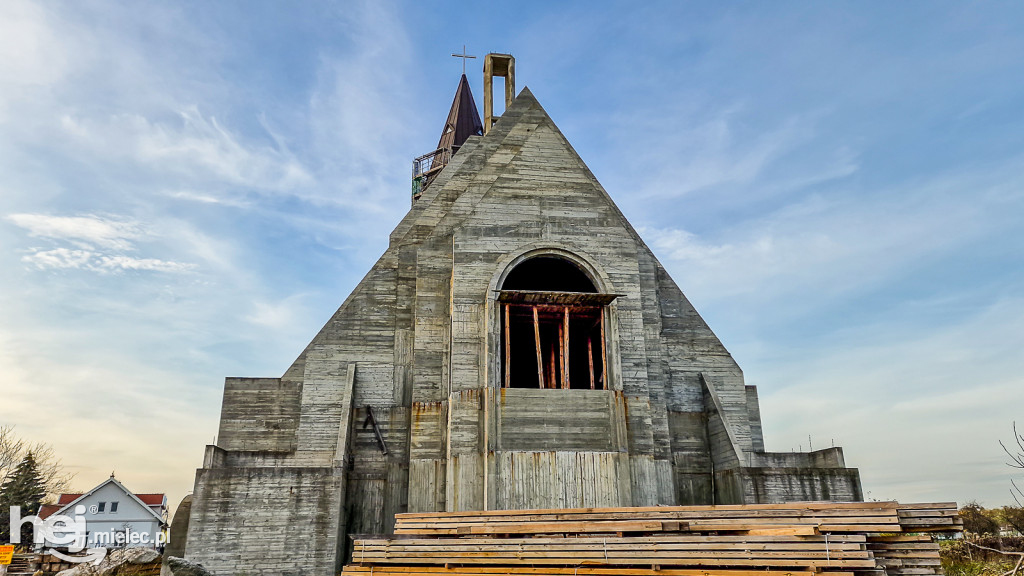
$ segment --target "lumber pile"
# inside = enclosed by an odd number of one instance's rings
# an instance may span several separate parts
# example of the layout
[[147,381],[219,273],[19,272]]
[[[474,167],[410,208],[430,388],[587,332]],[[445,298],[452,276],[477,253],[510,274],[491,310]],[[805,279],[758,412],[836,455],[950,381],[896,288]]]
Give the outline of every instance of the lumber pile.
[[477,534],[605,533],[630,532],[695,532],[814,528],[833,533],[901,532],[900,505],[894,502],[882,502],[841,504],[821,502],[795,504],[738,505],[575,509],[565,510],[533,510],[408,514],[397,514],[395,534],[410,534],[435,536]]
[[724,566],[762,568],[771,567],[790,569],[845,568],[875,568],[875,562],[866,547],[865,537],[858,535],[837,536],[828,541],[825,536],[801,537],[798,541],[792,536],[680,536],[663,534],[654,537],[572,538],[489,538],[361,540],[353,553],[353,562],[376,564],[434,564],[438,563],[524,565],[591,565],[628,566],[637,564],[667,566]]
[[926,504],[805,502],[786,504],[486,511],[398,514],[394,538],[356,538],[351,563],[342,573],[347,576],[441,576],[711,576],[784,576],[799,573],[825,573],[829,576],[924,576],[941,574],[938,546],[928,533],[962,530],[955,503]]
[[868,549],[872,551],[879,567],[884,569],[887,574],[896,575],[941,574],[941,563],[939,557],[939,545],[933,541],[929,535],[879,535],[868,538]]

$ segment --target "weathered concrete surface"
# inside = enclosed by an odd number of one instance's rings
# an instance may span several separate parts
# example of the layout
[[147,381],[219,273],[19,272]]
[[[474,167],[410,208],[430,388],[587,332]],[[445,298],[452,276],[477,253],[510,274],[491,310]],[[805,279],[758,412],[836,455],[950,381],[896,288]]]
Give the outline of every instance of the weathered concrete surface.
[[251,468],[231,467],[202,469],[198,471],[188,534],[187,559],[200,562],[216,574],[279,574],[285,576],[299,576],[305,574],[332,574],[336,569],[340,547],[339,543],[344,472],[334,468],[279,466]]
[[187,534],[190,518],[192,502],[192,495],[190,494],[184,497],[176,509],[172,518],[170,526],[170,537],[164,551],[165,557],[183,557],[186,549],[187,541]]
[[[392,232],[388,250],[281,378],[227,379],[218,446],[211,446],[197,475],[187,554],[220,574],[332,574],[342,563],[347,535],[391,532],[395,513],[409,511],[727,503],[816,499],[860,499],[858,472],[845,468],[841,452],[774,455],[765,453],[755,389],[744,384],[742,371],[612,201],[528,89],[523,91],[485,137],[471,137]],[[496,295],[511,268],[533,256],[559,257],[581,269],[601,292],[621,295],[605,309],[608,390],[502,389],[501,384],[501,325]],[[371,411],[378,426],[367,425]]]

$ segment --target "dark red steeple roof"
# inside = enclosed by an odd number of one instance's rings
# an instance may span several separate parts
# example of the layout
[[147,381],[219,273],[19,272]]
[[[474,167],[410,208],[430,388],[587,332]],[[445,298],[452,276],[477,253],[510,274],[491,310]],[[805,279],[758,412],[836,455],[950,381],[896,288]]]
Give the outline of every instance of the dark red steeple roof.
[[454,154],[471,135],[483,135],[483,126],[470,87],[467,77],[463,73],[438,145],[439,149],[449,149]]

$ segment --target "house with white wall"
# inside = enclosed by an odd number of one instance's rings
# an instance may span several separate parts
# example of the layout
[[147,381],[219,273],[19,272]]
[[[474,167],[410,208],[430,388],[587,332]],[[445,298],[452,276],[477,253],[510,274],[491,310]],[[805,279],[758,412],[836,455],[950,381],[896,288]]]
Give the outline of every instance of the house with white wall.
[[[86,547],[131,547],[135,546],[159,548],[165,543],[167,523],[167,500],[165,494],[134,494],[112,475],[108,479],[89,491],[81,494],[62,494],[56,505],[44,506],[39,515],[44,519],[56,514],[74,518],[77,510],[84,519],[87,533]],[[47,541],[46,547],[65,546]]]

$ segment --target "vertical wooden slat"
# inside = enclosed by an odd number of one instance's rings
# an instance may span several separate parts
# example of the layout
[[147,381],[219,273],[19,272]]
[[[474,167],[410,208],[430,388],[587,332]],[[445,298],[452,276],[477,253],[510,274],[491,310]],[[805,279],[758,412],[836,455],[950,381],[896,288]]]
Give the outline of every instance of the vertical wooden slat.
[[358,364],[350,363],[347,367],[346,377],[341,396],[341,418],[339,424],[335,455],[335,466],[339,466],[348,461],[348,457],[351,453],[350,438],[352,433],[353,405],[353,394],[356,368]]
[[505,332],[505,352],[504,356],[505,362],[504,387],[509,389],[510,385],[510,371],[511,367],[510,362],[510,331],[511,327],[510,322],[510,305],[506,303],[504,308]]
[[589,369],[590,387],[592,390],[595,389],[595,378],[594,367],[593,354],[592,337],[588,336],[587,342],[587,346]]
[[563,389],[569,389],[571,384],[570,375],[570,358],[569,354],[570,350],[569,346],[570,342],[569,337],[569,308],[567,305],[564,310],[564,319],[563,323],[564,327],[563,332],[564,337],[563,338],[562,347],[564,351],[564,357],[562,379],[563,377]]
[[556,366],[558,354],[556,341],[552,340],[548,353],[549,363],[548,361],[547,384],[549,388],[554,389],[558,387],[558,379]]
[[539,388],[545,388],[544,377],[543,357],[541,347],[539,331],[539,324],[538,311],[536,306],[533,306],[532,308],[537,360],[538,374],[538,382]]
[[564,342],[563,327],[562,323],[559,323],[558,328],[557,350],[558,352],[558,364],[557,368],[561,386],[552,386],[555,387],[565,388],[565,371]]
[[606,351],[605,320],[605,311],[601,309],[600,316],[600,322],[601,356],[602,360],[601,379],[602,389],[608,389],[608,383],[607,379],[608,365]]

